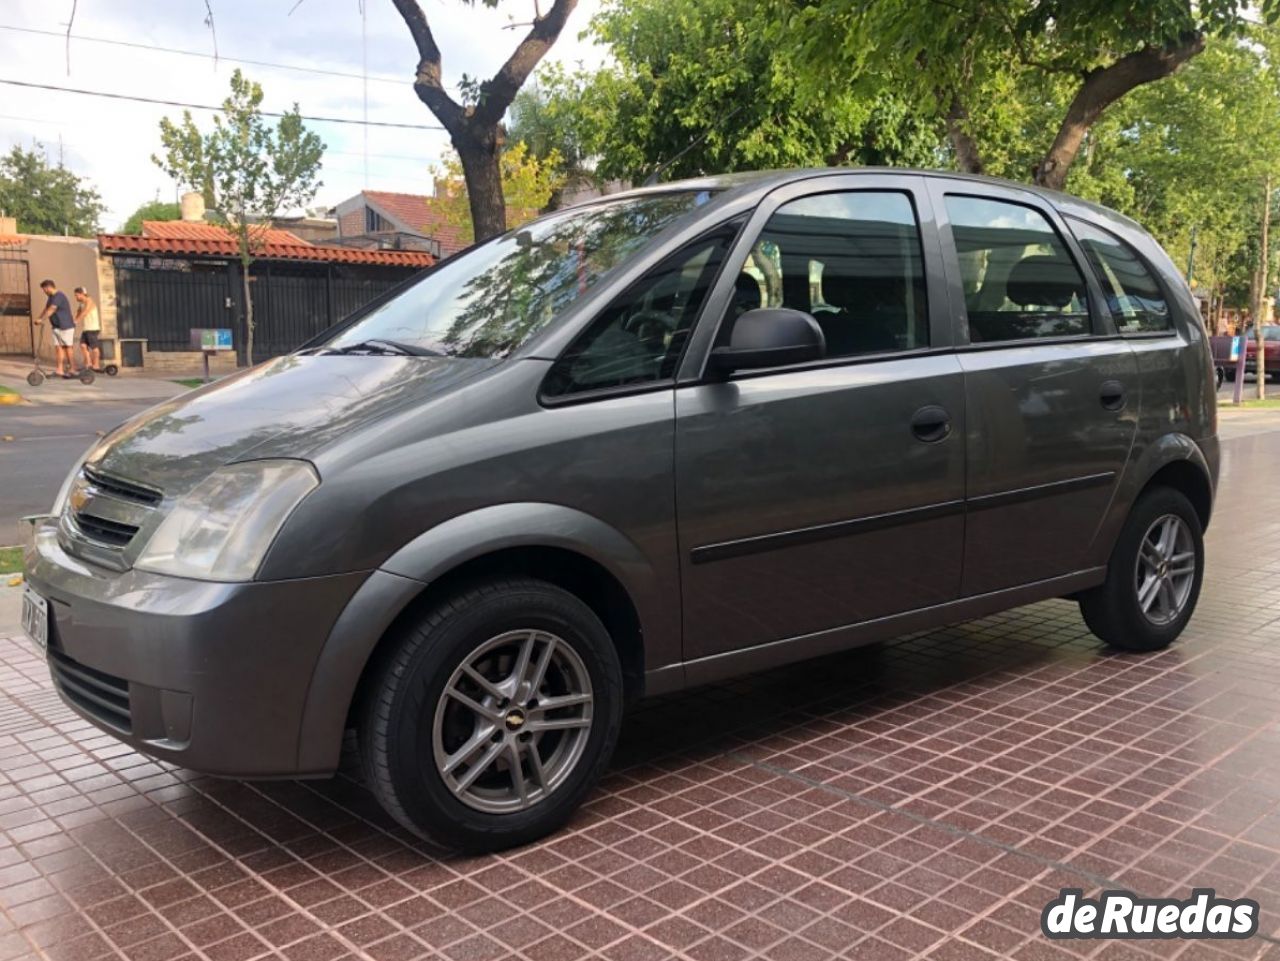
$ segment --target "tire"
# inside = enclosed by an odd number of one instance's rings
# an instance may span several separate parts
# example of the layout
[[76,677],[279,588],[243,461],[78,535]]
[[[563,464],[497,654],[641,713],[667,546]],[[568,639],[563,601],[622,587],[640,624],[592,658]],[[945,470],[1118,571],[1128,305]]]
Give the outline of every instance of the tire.
[[1217,367],[1215,370],[1215,389],[1221,389],[1226,378],[1226,373],[1223,367]]
[[37,370],[33,370],[27,374],[26,379],[29,386],[34,387],[40,386],[45,381],[45,375],[41,372]]
[[82,384],[87,385],[93,384],[96,378],[94,373],[90,370],[87,369],[80,372],[78,378]]
[[[1164,649],[1180,635],[1195,609],[1203,578],[1204,550],[1201,522],[1195,510],[1185,495],[1168,487],[1155,487],[1141,496],[1130,512],[1109,561],[1106,582],[1080,596],[1080,609],[1089,628],[1097,637],[1116,649],[1134,652],[1149,652]],[[1150,536],[1157,538],[1171,530],[1179,532],[1173,540],[1173,564],[1164,564],[1170,572],[1168,592],[1158,587],[1151,596],[1149,613],[1143,610],[1139,584],[1151,584],[1156,562],[1165,563],[1156,551],[1147,553],[1139,571],[1139,554]]]
[[109,364],[105,366],[104,371],[108,376],[114,377],[118,375],[119,371],[118,365],[114,364]]
[[1224,373],[1225,379],[1230,382],[1234,382],[1236,378],[1236,371],[1234,367],[1224,369]]
[[[517,578],[483,583],[462,591],[426,612],[398,633],[376,667],[360,716],[360,752],[367,782],[386,811],[409,831],[444,847],[473,852],[493,851],[530,842],[563,826],[598,780],[614,749],[621,724],[623,694],[621,667],[612,639],[595,613],[574,595],[540,580]],[[585,688],[587,701],[566,707],[538,708],[538,700],[581,698]],[[541,688],[531,692],[526,689],[550,649]],[[518,791],[511,758],[518,755],[523,792]],[[527,669],[517,673],[521,651],[528,644]],[[540,729],[547,722],[562,725],[555,729]],[[521,679],[526,690],[514,690]]]

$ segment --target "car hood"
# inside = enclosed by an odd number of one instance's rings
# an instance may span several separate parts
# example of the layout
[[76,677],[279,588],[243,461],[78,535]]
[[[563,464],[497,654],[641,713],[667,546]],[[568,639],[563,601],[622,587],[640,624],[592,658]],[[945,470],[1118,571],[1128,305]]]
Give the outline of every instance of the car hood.
[[409,404],[436,397],[498,362],[492,361],[410,357],[310,355],[288,355],[249,369],[150,409],[117,428],[90,454],[89,463],[108,473],[162,490],[166,496],[181,496],[222,465],[238,461],[278,457],[306,458],[332,441]]

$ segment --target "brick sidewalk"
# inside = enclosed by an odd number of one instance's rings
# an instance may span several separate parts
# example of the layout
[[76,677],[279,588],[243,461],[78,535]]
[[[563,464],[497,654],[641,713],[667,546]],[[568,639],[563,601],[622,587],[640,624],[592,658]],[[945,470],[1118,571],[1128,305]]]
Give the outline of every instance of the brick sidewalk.
[[[18,639],[0,639],[0,959],[43,956],[54,961],[283,958],[480,959],[821,959],[976,961],[996,957],[1041,961],[1086,956],[1115,960],[1280,958],[1280,600],[1270,587],[1280,573],[1280,515],[1262,492],[1265,512],[1250,524],[1245,496],[1280,460],[1280,432],[1229,440],[1201,607],[1182,642],[1153,657],[1108,654],[1087,634],[1074,605],[1060,600],[644,705],[628,722],[613,772],[569,829],[538,845],[497,856],[464,859],[430,853],[388,822],[351,775],[324,782],[241,783],[215,780],[146,760],[76,719],[52,693],[45,668]],[[1261,935],[1243,942],[1050,942],[1039,933],[1039,911],[1064,887],[1127,888],[1142,896],[1188,897],[1194,885],[1261,902]]]

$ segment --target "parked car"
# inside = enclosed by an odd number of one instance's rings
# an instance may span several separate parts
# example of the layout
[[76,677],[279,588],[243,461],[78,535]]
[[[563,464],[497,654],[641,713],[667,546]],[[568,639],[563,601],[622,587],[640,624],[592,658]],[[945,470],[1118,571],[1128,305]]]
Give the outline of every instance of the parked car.
[[[1210,343],[1213,360],[1217,373],[1217,380],[1219,387],[1223,380],[1234,380],[1238,363],[1231,358],[1233,336],[1221,335],[1210,337]],[[1264,365],[1268,379],[1275,380],[1280,378],[1280,325],[1264,325],[1262,329],[1264,344]],[[1247,374],[1256,374],[1257,341],[1251,328],[1246,335],[1245,345],[1246,349],[1245,370]]]
[[322,777],[336,770],[345,729],[356,728],[368,786],[407,829],[459,848],[491,849],[529,841],[564,823],[604,770],[628,702],[1049,598],[1075,598],[1096,635],[1121,651],[1157,651],[1178,637],[1196,605],[1219,460],[1211,356],[1191,295],[1163,250],[1134,222],[1076,198],[987,179],[928,173],[830,169],[724,176],[642,189],[553,213],[442,263],[299,350],[145,412],[104,437],[71,472],[26,552],[25,617],[64,700],[80,715],[142,752],[197,770],[240,777]]

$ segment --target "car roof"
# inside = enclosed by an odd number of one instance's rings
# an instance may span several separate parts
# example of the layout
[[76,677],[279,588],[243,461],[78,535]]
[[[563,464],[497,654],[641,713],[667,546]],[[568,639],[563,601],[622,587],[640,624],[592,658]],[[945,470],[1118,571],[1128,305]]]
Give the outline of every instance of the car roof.
[[1113,226],[1146,234],[1145,229],[1134,220],[1102,205],[1063,192],[1009,179],[946,170],[887,167],[841,167],[777,169],[718,174],[642,186],[588,201],[583,204],[656,193],[690,190],[715,190],[739,196],[753,194],[761,196],[785,184],[824,177],[862,174],[884,176],[934,177],[1000,187],[1034,195],[1064,214],[1070,214],[1087,219],[1109,221]]

